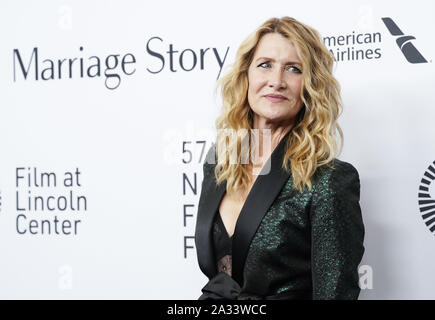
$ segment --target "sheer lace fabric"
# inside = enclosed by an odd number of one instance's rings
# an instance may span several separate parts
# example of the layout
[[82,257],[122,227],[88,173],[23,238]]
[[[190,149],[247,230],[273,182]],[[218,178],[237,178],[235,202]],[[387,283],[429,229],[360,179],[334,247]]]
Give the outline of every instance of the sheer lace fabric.
[[223,272],[231,276],[232,274],[232,237],[229,237],[228,233],[225,227],[220,214],[217,210],[213,228],[213,240],[214,244],[215,260],[217,264],[217,268],[218,272]]

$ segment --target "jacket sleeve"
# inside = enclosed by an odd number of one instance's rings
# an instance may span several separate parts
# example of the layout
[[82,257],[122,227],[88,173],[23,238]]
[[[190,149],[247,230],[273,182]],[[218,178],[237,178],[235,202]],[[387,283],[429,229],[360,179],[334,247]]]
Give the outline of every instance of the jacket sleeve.
[[351,164],[336,159],[334,169],[328,171],[325,175],[321,177],[313,193],[313,199],[311,209],[311,259],[313,290],[313,299],[357,299],[360,292],[359,283],[358,266],[361,261],[364,251],[363,241],[365,232],[359,203],[360,195],[360,184],[358,172]]

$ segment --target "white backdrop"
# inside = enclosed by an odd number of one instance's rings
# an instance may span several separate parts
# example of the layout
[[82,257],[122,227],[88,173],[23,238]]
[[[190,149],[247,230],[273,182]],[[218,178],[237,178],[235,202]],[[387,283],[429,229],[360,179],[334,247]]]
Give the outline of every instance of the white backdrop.
[[[233,2],[175,1],[148,2],[142,1],[7,1],[0,2],[1,49],[0,54],[0,118],[1,154],[0,177],[0,298],[111,299],[196,299],[206,281],[197,264],[193,239],[197,206],[202,178],[201,151],[208,149],[214,138],[214,121],[220,109],[219,95],[213,96],[216,79],[228,69],[242,40],[265,20],[274,16],[291,16],[319,30],[333,53],[362,50],[365,58],[339,58],[335,73],[342,86],[344,109],[340,122],[345,136],[344,148],[340,158],[353,164],[359,170],[361,181],[361,203],[366,230],[365,251],[361,276],[367,280],[359,299],[435,299],[435,233],[424,222],[422,215],[434,209],[420,212],[419,200],[435,199],[430,175],[425,183],[420,182],[434,160],[435,70],[432,62],[435,52],[433,37],[435,4],[431,1],[268,1]],[[403,33],[428,62],[409,63],[383,22],[382,17],[390,17]],[[358,34],[377,34],[370,43],[343,43]],[[419,191],[420,185],[428,187],[427,191]]]

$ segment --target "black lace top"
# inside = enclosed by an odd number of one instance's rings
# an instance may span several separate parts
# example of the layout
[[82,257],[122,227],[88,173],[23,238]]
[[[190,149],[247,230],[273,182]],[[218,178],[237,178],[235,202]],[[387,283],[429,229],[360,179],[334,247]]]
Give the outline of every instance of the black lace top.
[[223,222],[218,210],[215,215],[215,218],[213,226],[213,240],[215,256],[215,260],[217,263],[217,268],[218,272],[222,272],[227,273],[230,277],[232,274],[232,237],[229,237],[228,233]]

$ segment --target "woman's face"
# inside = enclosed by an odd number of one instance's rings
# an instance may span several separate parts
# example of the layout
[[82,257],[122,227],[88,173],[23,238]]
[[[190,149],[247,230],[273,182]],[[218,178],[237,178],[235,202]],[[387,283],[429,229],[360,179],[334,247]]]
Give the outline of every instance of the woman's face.
[[254,113],[254,122],[262,121],[271,124],[291,125],[302,106],[302,101],[300,96],[302,84],[302,65],[295,48],[290,40],[277,33],[268,33],[261,38],[258,44],[251,64],[248,70],[248,80],[249,84],[248,93],[248,100],[250,107]]

